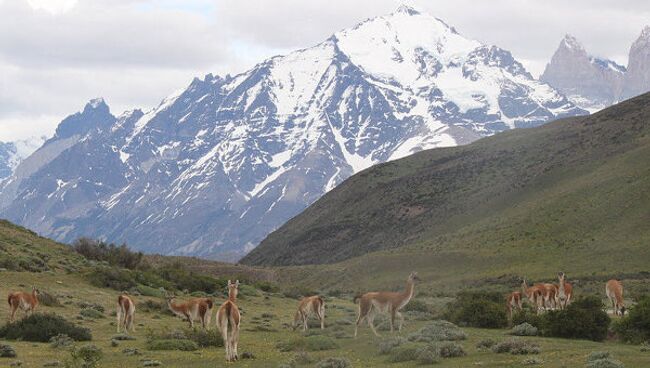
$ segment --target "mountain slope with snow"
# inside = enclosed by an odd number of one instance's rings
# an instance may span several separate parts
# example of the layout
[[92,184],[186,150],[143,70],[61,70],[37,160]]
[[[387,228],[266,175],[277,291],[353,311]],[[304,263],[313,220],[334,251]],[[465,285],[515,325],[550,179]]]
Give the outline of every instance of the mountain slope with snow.
[[68,241],[85,234],[128,244],[143,251],[236,260],[257,245],[264,237],[348,177],[372,165],[400,158],[424,149],[459,145],[512,128],[537,126],[555,118],[586,113],[549,86],[534,79],[508,51],[465,38],[441,20],[403,6],[394,13],[364,21],[355,27],[338,32],[318,45],[264,61],[243,74],[223,77],[208,75],[164,100],[157,108],[147,112],[136,110],[114,117],[103,100],[95,100],[60,124],[57,134],[15,170],[0,192],[0,215],[59,240]]

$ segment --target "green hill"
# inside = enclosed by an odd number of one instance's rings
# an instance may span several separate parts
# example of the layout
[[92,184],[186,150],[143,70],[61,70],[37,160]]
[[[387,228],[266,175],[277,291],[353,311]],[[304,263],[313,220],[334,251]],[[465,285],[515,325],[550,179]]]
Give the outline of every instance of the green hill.
[[415,268],[441,283],[446,279],[467,280],[510,274],[553,275],[561,268],[575,275],[607,274],[647,270],[650,263],[650,103],[649,93],[611,107],[591,116],[559,120],[538,128],[510,131],[460,147],[424,151],[400,160],[375,166],[352,177],[270,235],[241,262],[252,265],[302,265],[342,262],[326,266],[294,268],[289,273],[293,280],[312,285],[333,284],[361,278],[379,285]]

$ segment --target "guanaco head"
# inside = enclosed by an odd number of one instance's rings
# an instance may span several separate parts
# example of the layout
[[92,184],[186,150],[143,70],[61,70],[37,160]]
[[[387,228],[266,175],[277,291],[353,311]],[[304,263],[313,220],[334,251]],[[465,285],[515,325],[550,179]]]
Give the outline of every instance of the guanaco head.
[[237,281],[234,283],[230,280],[228,280],[228,291],[229,299],[232,300],[236,300],[238,292],[239,280],[235,280]]
[[294,318],[293,322],[291,326],[294,331],[297,329],[299,322],[301,319],[301,315],[300,311],[296,311],[295,315],[294,313]]
[[419,279],[417,272],[413,271],[409,276],[408,280],[411,281],[420,281],[420,277]]
[[167,292],[165,292],[165,299],[168,305],[170,305],[175,298],[176,297],[172,294]]
[[35,296],[39,296],[40,294],[40,290],[34,286],[32,286],[32,294]]

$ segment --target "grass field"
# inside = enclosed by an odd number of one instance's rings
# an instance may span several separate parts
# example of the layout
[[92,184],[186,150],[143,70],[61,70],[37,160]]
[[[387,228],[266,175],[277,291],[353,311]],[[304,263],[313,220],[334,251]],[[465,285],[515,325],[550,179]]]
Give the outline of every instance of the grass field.
[[[294,332],[285,325],[291,321],[296,301],[278,294],[247,291],[256,295],[243,295],[239,303],[243,311],[240,352],[252,352],[256,358],[226,365],[222,348],[208,348],[193,352],[147,351],[145,345],[148,328],[158,332],[165,329],[186,327],[186,323],[177,318],[157,313],[136,312],[137,329],[134,341],[121,341],[119,346],[111,347],[111,338],[115,333],[114,319],[111,315],[117,293],[113,291],[95,288],[87,284],[76,274],[11,272],[3,272],[1,293],[5,295],[9,290],[26,289],[33,284],[50,293],[56,295],[65,303],[63,307],[42,307],[39,312],[52,312],[62,315],[71,320],[76,320],[80,310],[76,304],[83,301],[99,303],[106,308],[106,318],[78,320],[80,325],[90,328],[93,334],[93,343],[103,350],[104,356],[100,367],[140,367],[144,358],[159,360],[166,367],[209,367],[230,366],[253,367],[276,367],[291,360],[295,352],[280,352],[276,346],[279,342],[306,338],[299,332]],[[348,300],[329,298],[326,309],[327,327],[324,334],[333,336],[339,347],[331,350],[307,353],[315,360],[331,356],[348,358],[355,367],[416,367],[415,363],[387,363],[387,356],[378,354],[378,343],[382,340],[373,336],[367,326],[362,328],[358,339],[352,339],[353,325],[343,324],[355,319],[356,307]],[[585,341],[531,337],[527,338],[540,344],[543,353],[535,356],[543,361],[543,367],[583,367],[587,355],[593,351],[607,350],[629,367],[642,367],[650,365],[650,353],[642,353],[638,346],[612,342],[600,343]],[[464,329],[469,338],[461,342],[468,354],[464,357],[445,359],[437,365],[444,367],[521,367],[526,356],[517,356],[480,351],[475,346],[480,339],[490,338],[498,340],[508,338],[506,330]],[[11,341],[2,341],[13,346],[19,355],[16,359],[0,358],[0,366],[6,366],[17,360],[23,361],[23,367],[42,367],[45,363],[55,361],[63,362],[68,356],[67,350],[50,348],[49,344]],[[425,323],[408,318],[402,336],[412,332]],[[127,356],[121,352],[126,348],[138,348],[143,355]],[[3,302],[0,306],[0,315],[7,316],[7,305]],[[135,297],[136,304],[151,298]],[[263,325],[274,331],[257,331]]]

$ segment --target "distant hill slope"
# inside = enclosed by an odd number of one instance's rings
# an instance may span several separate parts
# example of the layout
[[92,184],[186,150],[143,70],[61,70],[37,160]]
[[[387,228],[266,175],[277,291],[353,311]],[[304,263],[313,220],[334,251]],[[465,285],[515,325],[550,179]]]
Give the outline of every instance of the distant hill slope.
[[650,259],[650,123],[650,94],[646,94],[606,109],[592,116],[564,119],[533,129],[509,131],[476,142],[467,146],[424,151],[400,160],[378,165],[353,176],[269,236],[241,262],[253,265],[291,265],[333,263],[380,250],[400,248],[392,251],[374,253],[329,267],[320,267],[318,277],[342,280],[352,273],[377,274],[383,269],[398,272],[408,268],[430,269],[441,277],[446,273],[465,273],[469,278],[481,272],[491,275],[545,269],[551,276],[562,266],[585,273],[647,269]]

